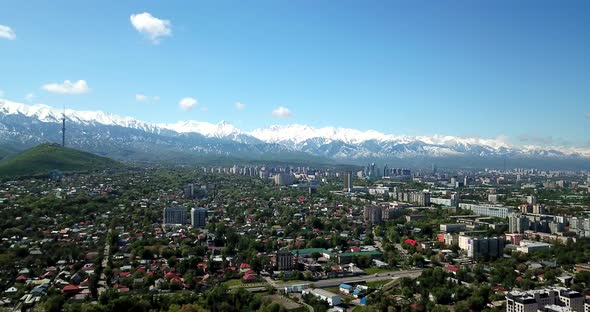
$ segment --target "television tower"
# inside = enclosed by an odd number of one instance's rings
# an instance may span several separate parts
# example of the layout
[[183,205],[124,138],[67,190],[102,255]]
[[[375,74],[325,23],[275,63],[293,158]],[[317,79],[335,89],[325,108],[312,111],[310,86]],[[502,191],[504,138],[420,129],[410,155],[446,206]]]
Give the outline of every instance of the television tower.
[[65,139],[66,125],[65,108],[65,104],[64,107],[62,115],[62,147],[65,147]]

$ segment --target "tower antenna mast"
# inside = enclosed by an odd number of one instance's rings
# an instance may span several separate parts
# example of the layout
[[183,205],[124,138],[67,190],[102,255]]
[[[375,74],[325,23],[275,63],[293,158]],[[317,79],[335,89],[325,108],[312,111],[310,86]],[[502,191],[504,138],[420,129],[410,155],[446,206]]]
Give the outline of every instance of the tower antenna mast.
[[65,141],[66,125],[65,108],[65,104],[63,105],[62,122],[62,147],[65,147]]

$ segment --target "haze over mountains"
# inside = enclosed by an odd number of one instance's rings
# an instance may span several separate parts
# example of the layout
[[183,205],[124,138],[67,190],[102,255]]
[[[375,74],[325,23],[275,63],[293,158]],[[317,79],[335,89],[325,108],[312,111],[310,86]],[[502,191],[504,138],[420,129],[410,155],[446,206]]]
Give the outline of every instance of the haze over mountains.
[[[511,166],[538,166],[568,168],[588,168],[590,161],[590,149],[566,147],[516,146],[501,138],[495,139],[469,138],[439,135],[431,136],[408,136],[385,134],[375,131],[360,131],[352,129],[328,127],[316,128],[304,125],[284,125],[244,131],[225,121],[215,124],[196,121],[182,121],[171,124],[156,124],[98,111],[77,111],[69,109],[65,111],[67,123],[67,145],[113,158],[131,160],[158,161],[179,156],[190,157],[197,155],[223,156],[254,160],[267,159],[289,161],[323,161],[327,163],[341,163],[362,164],[373,161],[408,166],[429,166],[434,163],[444,166],[469,167],[501,166],[507,159]],[[61,142],[61,126],[62,110],[44,105],[28,105],[0,99],[0,144],[16,149],[23,149],[43,142]]]

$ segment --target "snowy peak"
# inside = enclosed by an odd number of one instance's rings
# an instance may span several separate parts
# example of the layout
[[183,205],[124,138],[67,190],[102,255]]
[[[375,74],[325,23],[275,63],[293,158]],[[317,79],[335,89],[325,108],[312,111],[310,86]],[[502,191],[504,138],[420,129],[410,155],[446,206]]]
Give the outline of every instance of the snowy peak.
[[[347,128],[329,127],[316,128],[301,124],[283,125],[276,125],[247,132],[242,131],[227,121],[222,121],[216,124],[191,120],[165,124],[148,123],[136,119],[98,111],[79,111],[67,109],[65,115],[67,120],[79,125],[84,129],[102,130],[100,126],[114,126],[138,130],[172,140],[179,138],[177,146],[191,150],[211,150],[211,144],[219,144],[215,151],[238,144],[236,152],[247,147],[260,153],[277,149],[300,152],[333,159],[351,160],[356,159],[377,159],[421,157],[453,157],[462,156],[495,157],[501,156],[516,157],[558,158],[579,157],[590,157],[590,149],[585,148],[554,146],[515,146],[504,136],[494,138],[464,137],[443,135],[421,136],[409,136],[386,134],[374,130],[361,131]],[[65,111],[42,104],[28,105],[0,99],[0,139],[4,128],[6,135],[33,137],[26,128],[16,131],[24,125],[23,116],[35,122],[40,121],[44,123],[59,123]],[[143,134],[136,132],[123,131],[132,141]],[[203,143],[202,139],[185,134],[197,133],[212,140]],[[36,140],[43,141],[47,132],[41,131]],[[231,154],[227,149],[224,153]]]
[[387,142],[391,142],[401,144],[419,141],[428,144],[434,145],[457,146],[482,145],[488,146],[495,149],[502,147],[508,148],[509,146],[506,140],[501,138],[494,139],[466,138],[451,136],[433,135],[435,136],[404,136],[385,134],[374,130],[362,131],[353,129],[329,127],[317,128],[313,128],[308,126],[294,124],[296,125],[276,126],[255,130],[249,133],[255,137],[265,142],[280,143],[293,142],[291,143],[299,144],[311,139],[322,139],[328,141],[340,141],[349,144],[360,144],[368,141]]
[[279,143],[288,142],[299,144],[311,139],[323,139],[331,141],[341,141],[348,144],[358,144],[370,140],[387,141],[396,139],[400,137],[388,135],[375,131],[371,130],[363,132],[358,130],[352,129],[331,127],[315,128],[304,125],[295,124],[286,126],[277,125],[266,128],[258,129],[250,132],[251,135],[265,142]]
[[62,113],[56,109],[46,105],[42,104],[31,105],[31,106],[23,104],[5,100],[0,100],[0,113],[7,115],[15,115],[20,114],[29,117],[35,117],[41,121],[48,122],[54,122],[60,120],[62,117]]
[[35,118],[43,122],[60,122],[64,115],[67,120],[82,124],[89,125],[98,124],[112,126],[119,126],[127,128],[132,128],[150,132],[159,132],[159,129],[152,124],[136,120],[135,118],[121,116],[100,111],[78,111],[70,109],[62,110],[42,104],[27,105],[6,100],[0,100],[0,113],[7,115],[22,115]]
[[160,124],[159,126],[163,128],[168,129],[180,133],[198,133],[208,137],[222,138],[243,134],[240,130],[228,122],[226,121],[222,121],[217,124],[212,124],[212,123],[191,120],[187,121],[180,121],[176,123],[172,124]]

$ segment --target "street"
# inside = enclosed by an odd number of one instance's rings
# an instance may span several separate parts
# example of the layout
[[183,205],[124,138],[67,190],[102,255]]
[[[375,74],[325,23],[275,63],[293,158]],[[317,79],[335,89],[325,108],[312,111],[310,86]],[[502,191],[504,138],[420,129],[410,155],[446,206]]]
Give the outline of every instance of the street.
[[[416,278],[422,273],[422,269],[411,269],[413,270],[396,271],[392,271],[380,273],[377,276],[373,275],[356,276],[352,277],[338,278],[323,280],[305,282],[305,284],[314,284],[316,288],[321,288],[337,286],[343,283],[348,283],[352,284],[354,283],[371,282],[392,279],[404,277]],[[274,281],[270,282],[270,278],[265,279],[274,287],[278,289],[294,285],[291,283],[278,283]]]

